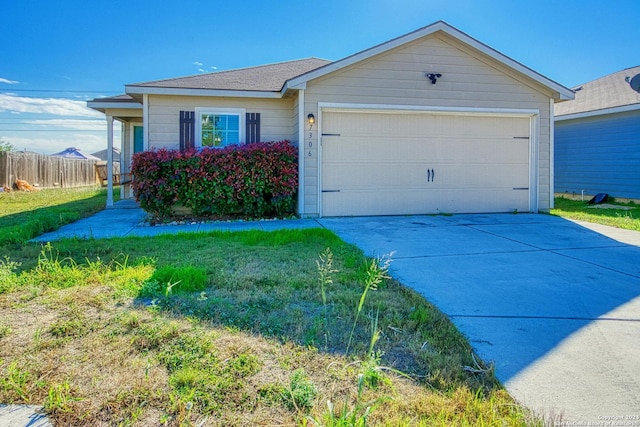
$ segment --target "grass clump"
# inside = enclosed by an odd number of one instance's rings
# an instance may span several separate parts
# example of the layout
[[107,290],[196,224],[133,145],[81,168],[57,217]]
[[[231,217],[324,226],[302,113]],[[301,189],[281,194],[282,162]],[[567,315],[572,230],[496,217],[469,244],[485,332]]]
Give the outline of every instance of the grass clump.
[[8,257],[3,260],[0,260],[0,294],[11,291],[17,287],[18,283],[18,277],[14,273],[16,269],[20,266],[20,264],[12,261]]
[[206,271],[201,268],[190,266],[179,267],[167,266],[162,266],[155,270],[152,276],[145,284],[141,291],[140,295],[144,297],[156,297],[160,296],[167,297],[173,294],[188,293],[205,290],[207,279]]
[[318,392],[317,388],[308,377],[303,369],[297,369],[292,373],[288,388],[287,388],[281,392],[281,397],[286,406],[291,410],[294,410],[300,412],[307,412],[314,406],[314,402]]

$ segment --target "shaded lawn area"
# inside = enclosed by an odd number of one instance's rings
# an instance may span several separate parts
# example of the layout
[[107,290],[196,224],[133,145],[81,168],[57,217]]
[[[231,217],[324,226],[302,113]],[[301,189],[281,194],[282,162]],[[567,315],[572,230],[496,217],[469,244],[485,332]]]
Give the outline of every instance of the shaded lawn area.
[[[56,189],[43,189],[39,191],[31,192],[14,191],[7,193],[0,193],[0,245],[15,243],[22,243],[41,234],[60,228],[61,226],[94,214],[105,208],[107,191],[96,187],[78,187],[80,188]],[[119,190],[114,192],[114,199],[117,200],[119,196]]]
[[257,231],[81,241],[72,239],[43,247],[31,244],[0,247],[0,258],[7,256],[20,266],[4,260],[0,273],[0,402],[43,404],[60,425],[355,425],[422,425],[542,425],[514,402],[496,381],[491,370],[475,357],[469,344],[445,316],[416,293],[387,278],[362,297],[364,288],[376,267],[358,250],[324,229],[305,230]]

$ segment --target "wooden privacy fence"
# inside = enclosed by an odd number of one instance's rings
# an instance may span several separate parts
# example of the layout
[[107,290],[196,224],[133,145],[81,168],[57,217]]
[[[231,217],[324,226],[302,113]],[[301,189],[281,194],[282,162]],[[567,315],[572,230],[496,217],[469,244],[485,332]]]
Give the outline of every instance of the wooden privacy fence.
[[0,185],[12,188],[17,179],[26,181],[41,188],[65,187],[76,187],[93,185],[97,184],[95,165],[97,161],[72,159],[25,152],[0,152]]

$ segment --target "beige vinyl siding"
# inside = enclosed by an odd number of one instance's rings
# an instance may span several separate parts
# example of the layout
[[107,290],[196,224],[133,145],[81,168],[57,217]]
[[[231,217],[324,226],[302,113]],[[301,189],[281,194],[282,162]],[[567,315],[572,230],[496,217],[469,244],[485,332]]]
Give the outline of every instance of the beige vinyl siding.
[[[550,193],[549,172],[550,93],[548,89],[445,34],[437,33],[375,56],[338,71],[308,82],[305,94],[305,114],[313,113],[318,117],[319,103],[332,103],[407,106],[539,110],[539,192],[538,209],[548,210]],[[318,214],[318,155],[316,138],[312,157],[305,157],[305,212],[310,215]],[[428,72],[441,73],[441,77],[434,86],[424,75]]]
[[164,148],[169,149],[179,149],[179,111],[193,111],[199,107],[222,108],[244,108],[248,112],[261,113],[261,140],[266,141],[272,141],[289,140],[296,132],[293,117],[293,99],[264,99],[242,98],[228,98],[172,96],[149,95],[149,125],[149,148],[154,149]]

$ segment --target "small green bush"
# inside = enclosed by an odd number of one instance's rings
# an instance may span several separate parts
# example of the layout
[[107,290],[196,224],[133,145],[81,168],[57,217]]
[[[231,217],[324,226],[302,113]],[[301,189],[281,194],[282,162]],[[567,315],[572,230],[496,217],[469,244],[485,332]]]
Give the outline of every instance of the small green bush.
[[160,219],[171,216],[172,206],[181,205],[191,209],[194,216],[239,216],[258,217],[291,215],[294,210],[298,181],[297,149],[287,141],[246,144],[217,149],[207,148],[198,151],[193,149],[184,152],[163,149],[138,153],[133,156],[132,171],[134,178],[132,186],[136,198],[143,209]]

